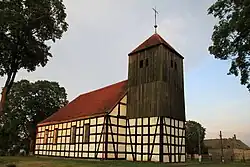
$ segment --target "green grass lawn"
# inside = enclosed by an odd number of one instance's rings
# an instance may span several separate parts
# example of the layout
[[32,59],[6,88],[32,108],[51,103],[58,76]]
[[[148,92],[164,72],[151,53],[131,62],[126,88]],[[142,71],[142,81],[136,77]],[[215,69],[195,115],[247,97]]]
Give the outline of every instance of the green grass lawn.
[[74,160],[70,159],[55,158],[39,157],[0,157],[0,167],[3,167],[7,165],[5,164],[16,164],[17,167],[153,167],[174,166],[180,166],[197,167],[201,166],[202,167],[246,167],[246,166],[250,167],[250,163],[226,163],[228,164],[210,163],[212,162],[201,164],[196,163],[178,164],[172,164],[174,165],[157,163],[143,162],[139,162],[117,161],[111,161],[89,160],[84,160],[78,159]]

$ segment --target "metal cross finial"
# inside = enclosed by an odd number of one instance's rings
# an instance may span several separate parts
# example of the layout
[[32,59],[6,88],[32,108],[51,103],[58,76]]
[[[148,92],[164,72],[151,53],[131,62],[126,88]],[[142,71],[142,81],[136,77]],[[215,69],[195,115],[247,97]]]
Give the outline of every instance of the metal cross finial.
[[151,8],[154,10],[155,14],[155,23],[154,27],[155,29],[155,33],[157,33],[157,27],[158,27],[156,22],[157,22],[156,18],[157,19],[158,10],[157,12],[156,7],[155,8]]

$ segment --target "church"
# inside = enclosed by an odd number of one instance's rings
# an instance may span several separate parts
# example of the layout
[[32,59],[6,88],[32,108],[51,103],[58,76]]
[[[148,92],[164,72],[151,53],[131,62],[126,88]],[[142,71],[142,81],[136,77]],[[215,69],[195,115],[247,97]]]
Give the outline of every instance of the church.
[[184,95],[183,64],[183,56],[167,43],[156,31],[154,34],[147,39],[130,53],[128,55],[128,79],[81,95],[37,125],[37,129],[36,142],[34,154],[38,156],[48,156],[78,158],[93,159],[109,159],[135,161],[148,161],[172,163],[186,162],[185,139],[185,108]]

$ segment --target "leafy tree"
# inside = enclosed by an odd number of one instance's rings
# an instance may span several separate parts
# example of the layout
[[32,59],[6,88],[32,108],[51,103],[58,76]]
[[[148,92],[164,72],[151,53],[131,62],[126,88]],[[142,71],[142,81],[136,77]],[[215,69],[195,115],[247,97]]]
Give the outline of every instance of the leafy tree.
[[209,48],[210,53],[217,59],[226,60],[230,60],[231,64],[228,75],[233,75],[237,76],[240,75],[241,84],[246,86],[250,92],[250,80],[249,76],[250,72],[250,0],[217,0],[208,10],[208,14],[212,15],[220,21],[214,27],[214,31],[212,35],[212,40],[213,44]]
[[61,0],[1,0],[0,3],[0,77],[6,76],[7,78],[2,93],[2,97],[0,105],[0,115],[6,98],[6,97],[11,88],[18,70],[25,69],[29,72],[34,71],[39,66],[44,67],[52,56],[48,42],[51,41],[55,42],[56,39],[60,39],[65,31],[67,31],[68,25],[65,20],[66,16],[65,7]]
[[193,121],[187,121],[186,124],[186,143],[187,153],[192,155],[194,154],[198,154],[199,152],[199,143],[200,141],[201,153],[205,152],[202,150],[206,149],[204,147],[205,129],[206,130],[200,123]]
[[[2,136],[5,140],[4,148],[11,149],[14,145],[19,148],[22,147],[28,151],[33,152],[35,141],[36,129],[36,125],[43,120],[54,113],[60,108],[67,104],[67,96],[65,88],[59,86],[58,82],[39,81],[32,83],[26,80],[21,80],[21,81],[14,83],[12,88],[9,93],[8,97],[6,101],[5,110],[4,114],[0,118],[0,124],[2,125],[0,129],[0,139]],[[7,133],[12,132],[9,134]],[[1,150],[1,144],[0,147]]]

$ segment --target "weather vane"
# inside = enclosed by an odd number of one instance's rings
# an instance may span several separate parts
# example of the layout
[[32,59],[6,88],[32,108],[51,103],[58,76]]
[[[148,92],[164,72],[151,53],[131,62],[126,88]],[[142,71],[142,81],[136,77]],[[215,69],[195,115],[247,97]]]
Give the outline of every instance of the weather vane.
[[157,23],[157,17],[158,11],[156,10],[156,6],[155,8],[151,8],[154,10],[155,14],[155,23],[154,27],[155,29],[155,33],[157,33],[157,26],[158,28]]

